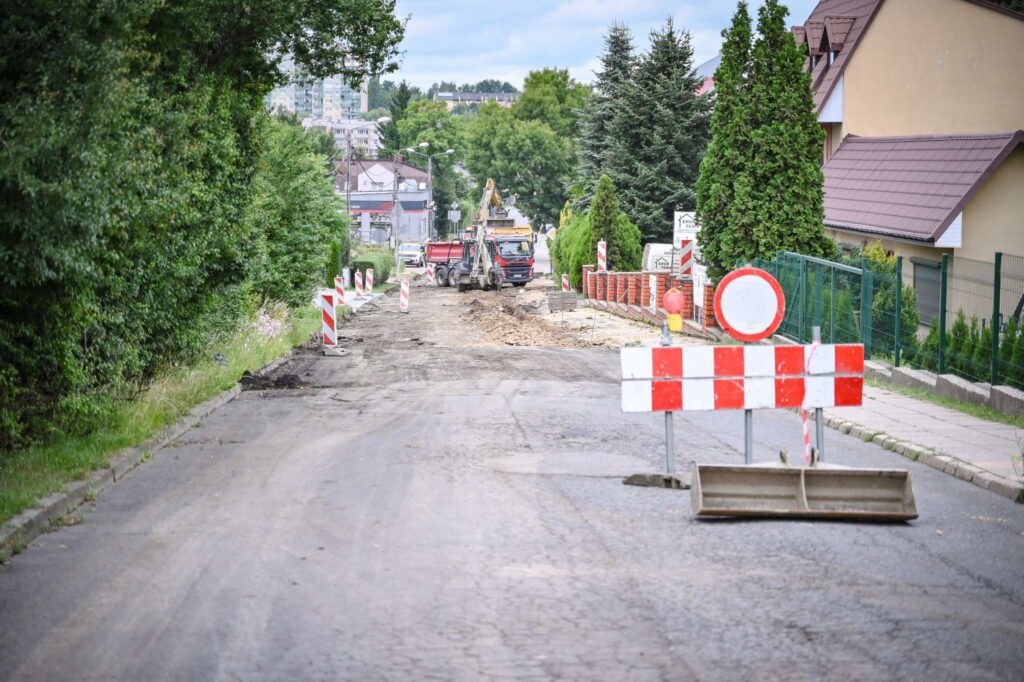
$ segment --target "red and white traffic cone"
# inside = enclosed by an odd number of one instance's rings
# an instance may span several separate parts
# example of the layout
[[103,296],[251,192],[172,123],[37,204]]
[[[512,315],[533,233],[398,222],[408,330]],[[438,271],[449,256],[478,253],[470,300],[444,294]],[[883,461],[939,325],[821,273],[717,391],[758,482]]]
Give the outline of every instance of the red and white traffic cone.
[[400,312],[409,313],[409,303],[410,283],[408,278],[406,278],[401,280],[400,297],[400,302],[399,306]]

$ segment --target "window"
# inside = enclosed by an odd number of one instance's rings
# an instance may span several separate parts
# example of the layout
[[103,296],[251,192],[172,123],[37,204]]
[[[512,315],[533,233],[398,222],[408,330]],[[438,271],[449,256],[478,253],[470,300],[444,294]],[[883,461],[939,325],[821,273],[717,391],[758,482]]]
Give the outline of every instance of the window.
[[940,263],[912,257],[914,287],[917,298],[917,307],[922,325],[929,325],[940,312]]
[[386,188],[385,187],[383,182],[373,182],[372,185],[373,191],[382,191]]

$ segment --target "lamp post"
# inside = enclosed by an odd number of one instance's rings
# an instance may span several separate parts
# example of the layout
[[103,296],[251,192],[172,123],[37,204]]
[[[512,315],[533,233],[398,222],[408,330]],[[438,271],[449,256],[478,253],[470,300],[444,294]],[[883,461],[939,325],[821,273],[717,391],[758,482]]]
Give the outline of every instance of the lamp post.
[[[434,158],[438,156],[445,156],[454,154],[454,149],[448,149],[445,151],[432,154],[428,154],[420,152],[410,146],[402,151],[420,155],[428,159],[428,176],[427,181],[428,201],[427,205],[428,213],[428,238],[432,238],[435,234],[434,223],[434,204],[432,190],[432,163]],[[430,142],[421,142],[416,146],[420,148],[425,148],[429,146]]]

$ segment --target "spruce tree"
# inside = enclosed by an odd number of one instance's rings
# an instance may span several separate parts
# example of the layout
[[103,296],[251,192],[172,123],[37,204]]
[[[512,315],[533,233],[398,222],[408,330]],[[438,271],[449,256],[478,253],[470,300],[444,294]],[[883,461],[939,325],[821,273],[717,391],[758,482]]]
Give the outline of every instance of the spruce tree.
[[695,95],[702,83],[693,71],[693,52],[689,32],[677,31],[670,18],[661,29],[652,31],[650,50],[637,61],[632,81],[613,110],[611,155],[606,171],[619,190],[622,209],[640,229],[644,241],[671,241],[674,210],[693,210],[696,202],[695,186],[701,159],[705,153],[710,135],[709,122],[711,102],[708,97]]
[[574,198],[574,210],[580,210],[590,204],[598,180],[608,162],[609,153],[612,146],[611,129],[615,106],[625,98],[625,90],[631,81],[634,58],[632,37],[627,25],[613,23],[605,37],[605,50],[601,57],[601,71],[595,73],[594,92],[589,105],[581,115],[580,124],[581,133],[578,142],[578,159],[575,182],[577,192]]
[[757,39],[752,50],[748,114],[752,135],[748,162],[737,181],[732,207],[733,229],[744,235],[751,234],[755,257],[771,258],[780,249],[812,256],[828,256],[834,251],[831,242],[824,234],[823,183],[820,157],[825,134],[816,119],[809,74],[802,68],[804,60],[785,24],[787,9],[775,0],[767,0],[758,13]]
[[606,242],[609,269],[626,271],[639,268],[639,261],[642,254],[640,233],[637,228],[620,209],[615,187],[607,175],[601,175],[588,217],[591,229],[591,253],[596,255],[596,243],[602,240]]
[[745,2],[739,2],[730,27],[722,32],[723,42],[721,61],[714,75],[714,109],[710,124],[712,136],[707,153],[701,163],[696,189],[697,211],[701,226],[698,237],[704,257],[709,266],[709,275],[716,280],[730,270],[736,258],[748,258],[752,255],[751,240],[739,238],[730,228],[730,212],[733,200],[733,187],[737,175],[742,169],[750,142],[746,111],[747,103],[746,77],[750,68],[751,38],[750,16]]

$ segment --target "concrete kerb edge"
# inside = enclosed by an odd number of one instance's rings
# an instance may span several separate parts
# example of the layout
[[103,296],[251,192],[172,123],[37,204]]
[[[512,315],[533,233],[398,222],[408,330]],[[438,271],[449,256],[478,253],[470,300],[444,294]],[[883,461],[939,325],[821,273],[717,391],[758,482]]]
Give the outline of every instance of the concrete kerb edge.
[[1024,503],[1024,486],[946,454],[942,453],[898,439],[883,433],[870,431],[866,427],[832,416],[826,418],[825,423],[831,429],[874,443],[887,450],[909,459],[925,464],[937,470],[1004,496],[1018,503]]
[[[139,445],[126,448],[112,455],[104,468],[92,472],[87,478],[67,484],[63,490],[55,492],[37,501],[37,506],[23,511],[0,526],[0,564],[8,560],[40,535],[48,531],[64,517],[72,513],[86,502],[92,500],[139,465],[195,427],[201,420],[232,400],[241,392],[241,385],[236,383],[233,387],[192,408],[176,423],[164,429],[155,436]],[[290,351],[266,364],[253,374],[260,375],[270,372],[284,364],[291,353]]]

